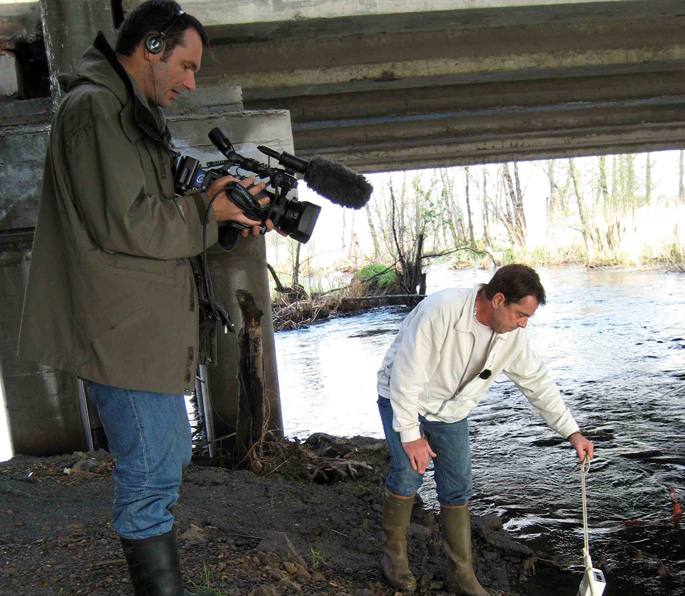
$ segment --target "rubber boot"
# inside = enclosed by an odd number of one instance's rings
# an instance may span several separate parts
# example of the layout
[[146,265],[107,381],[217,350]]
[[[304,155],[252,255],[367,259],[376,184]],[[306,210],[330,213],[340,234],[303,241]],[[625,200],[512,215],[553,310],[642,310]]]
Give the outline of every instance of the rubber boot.
[[440,519],[443,532],[444,543],[447,559],[446,580],[449,591],[460,595],[473,596],[488,596],[488,592],[481,586],[476,577],[473,566],[473,559],[471,541],[471,533],[470,514],[468,505],[461,506],[441,506]]
[[162,535],[140,540],[132,540],[121,538],[123,548],[136,596],[194,596],[192,592],[185,590],[182,581],[178,551],[173,530]]
[[412,591],[416,589],[416,580],[409,569],[407,551],[407,539],[406,535],[410,522],[414,499],[398,497],[386,491],[383,504],[381,524],[384,536],[384,543],[381,564],[383,574],[388,583],[395,588],[402,591]]

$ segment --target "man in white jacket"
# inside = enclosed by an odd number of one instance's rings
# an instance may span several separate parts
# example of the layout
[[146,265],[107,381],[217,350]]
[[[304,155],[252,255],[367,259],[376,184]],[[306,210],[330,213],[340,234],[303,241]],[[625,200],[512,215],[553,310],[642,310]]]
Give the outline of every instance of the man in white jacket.
[[408,566],[406,534],[414,499],[430,459],[434,459],[434,470],[447,562],[446,580],[450,591],[471,596],[487,596],[488,592],[480,585],[474,573],[468,503],[472,490],[467,417],[501,372],[515,383],[552,429],[569,440],[581,460],[593,457],[593,444],[583,436],[542,361],[529,344],[524,331],[529,319],[546,300],[544,289],[536,272],[526,265],[514,264],[499,268],[488,284],[472,289],[448,289],[426,297],[404,320],[397,336],[388,350],[378,374],[378,404],[392,461],[387,478],[382,523],[384,542],[382,570],[389,583],[399,590],[413,590],[417,584]]

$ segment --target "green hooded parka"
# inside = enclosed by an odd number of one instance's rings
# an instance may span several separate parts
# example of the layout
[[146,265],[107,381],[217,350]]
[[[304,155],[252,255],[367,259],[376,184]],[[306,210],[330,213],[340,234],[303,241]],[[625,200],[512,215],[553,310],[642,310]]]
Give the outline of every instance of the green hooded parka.
[[[65,82],[66,94],[55,116],[49,139],[40,204],[20,333],[19,356],[68,371],[84,379],[128,389],[179,394],[193,388],[198,355],[198,301],[190,259],[203,250],[203,222],[210,202],[205,193],[195,192],[182,197],[174,197],[168,132],[160,109],[147,103],[101,34],[83,56],[77,75]],[[206,242],[208,247],[217,241],[217,223],[210,211],[207,217]]]

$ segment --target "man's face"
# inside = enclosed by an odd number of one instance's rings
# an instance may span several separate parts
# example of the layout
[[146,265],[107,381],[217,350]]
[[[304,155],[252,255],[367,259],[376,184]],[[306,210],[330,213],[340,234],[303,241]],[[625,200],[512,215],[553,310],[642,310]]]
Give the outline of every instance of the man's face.
[[168,107],[180,93],[196,89],[195,74],[200,70],[203,49],[201,37],[194,28],[189,28],[184,31],[182,44],[176,45],[169,55],[161,55],[153,57],[158,59],[153,62],[153,74],[152,97],[148,97],[159,107]]
[[539,305],[538,300],[534,297],[530,295],[526,296],[518,302],[512,302],[507,304],[503,294],[499,293],[492,298],[491,303],[493,310],[492,319],[489,326],[497,333],[505,333],[510,332],[518,328],[525,328],[529,318],[533,316]]

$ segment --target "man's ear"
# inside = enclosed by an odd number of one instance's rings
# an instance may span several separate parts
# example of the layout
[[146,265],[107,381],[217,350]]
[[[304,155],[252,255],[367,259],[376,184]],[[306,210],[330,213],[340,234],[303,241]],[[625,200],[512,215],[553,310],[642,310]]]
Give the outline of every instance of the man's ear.
[[161,53],[156,54],[151,52],[146,48],[143,42],[140,47],[141,51],[142,51],[143,59],[150,64],[154,64],[159,62],[161,58]]
[[491,301],[493,307],[500,307],[506,304],[506,298],[502,292],[497,292],[493,297]]
[[143,56],[145,61],[151,64],[154,64],[160,60],[158,60],[159,56],[158,54],[154,54],[148,51],[147,49],[143,48]]

